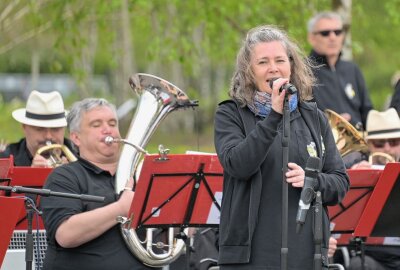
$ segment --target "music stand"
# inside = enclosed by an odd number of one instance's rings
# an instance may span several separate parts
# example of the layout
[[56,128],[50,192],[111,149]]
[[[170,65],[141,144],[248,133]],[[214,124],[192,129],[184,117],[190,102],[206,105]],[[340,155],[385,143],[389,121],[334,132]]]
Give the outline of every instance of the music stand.
[[212,154],[179,154],[177,155],[169,155],[166,157],[158,155],[149,155],[145,156],[139,178],[130,210],[129,216],[133,216],[132,224],[132,228],[164,228],[175,227],[180,228],[180,233],[176,236],[185,241],[186,249],[186,268],[190,269],[190,254],[191,250],[189,237],[184,233],[184,229],[190,227],[218,227],[220,219],[220,207],[222,196],[222,182],[223,170],[216,155]]
[[349,234],[353,233],[365,208],[367,203],[373,192],[376,184],[383,171],[379,169],[351,169],[347,171],[350,181],[350,189],[340,204],[328,207],[332,230],[333,233],[344,234]]
[[400,236],[400,231],[397,222],[400,218],[400,214],[397,210],[397,206],[400,202],[400,197],[398,193],[400,186],[399,176],[400,170],[400,163],[388,163],[383,170],[373,169],[347,170],[350,180],[350,190],[340,204],[335,206],[329,207],[329,212],[334,233],[349,233],[355,236],[364,237],[376,236],[380,237],[387,236]]
[[[9,157],[11,158],[0,159],[0,175],[3,176],[3,174],[8,186],[20,186],[32,188],[42,188],[48,176],[52,170],[52,168],[36,168],[21,166],[13,166],[13,157]],[[16,225],[15,230],[27,230],[26,212],[22,211],[19,217]],[[12,196],[24,196],[24,194],[13,194],[6,191],[0,190],[0,195]],[[39,229],[43,230],[44,226],[41,217],[39,217]],[[38,205],[38,199],[36,195],[28,195],[35,201]],[[36,215],[34,218],[34,225],[36,225]],[[33,227],[36,229],[36,226]]]
[[222,197],[222,182],[223,170],[215,154],[178,154],[174,155],[168,155],[165,160],[158,155],[146,155],[143,164],[130,210],[129,216],[133,215],[132,228],[149,227],[217,227],[219,224],[219,219],[220,201]]
[[400,170],[400,163],[388,163],[382,173],[378,182],[377,183],[373,192],[354,232],[354,236],[376,236],[380,237],[389,236],[393,236],[400,237],[400,228],[397,223],[400,219],[400,211],[398,211],[398,207],[400,204],[400,194],[399,196],[400,186],[399,176]]
[[[18,186],[30,188],[42,188],[47,177],[52,170],[52,168],[36,168],[21,166],[14,166],[13,155],[8,158],[4,158],[0,159],[0,176],[3,181],[1,181],[0,185],[7,186]],[[28,212],[29,212],[25,206],[23,210],[18,212],[17,220],[13,228],[14,233],[12,234],[11,241],[8,238],[8,248],[19,252],[21,244],[26,244],[23,240],[28,238],[29,234],[29,227],[33,230],[40,230],[36,234],[36,259],[41,262],[43,258],[46,247],[45,232],[44,224],[40,215],[33,215],[30,225],[27,218]],[[26,196],[31,198],[38,206],[39,196],[32,194],[16,193],[4,190],[0,190],[0,195],[4,195],[11,198]],[[27,254],[25,249],[24,253]]]
[[[348,245],[354,242],[356,249],[360,248],[362,266],[364,263],[364,245],[399,245],[398,240],[393,237],[400,237],[400,230],[398,226],[398,221],[400,218],[400,214],[397,208],[400,202],[399,190],[400,186],[399,176],[400,170],[400,163],[388,163],[383,170],[348,170],[351,186],[350,190],[342,202],[349,205],[343,212],[330,213],[331,219],[333,222],[333,233],[339,233],[338,245]],[[338,205],[329,209],[337,210]],[[342,208],[342,204],[338,207]]]
[[2,265],[5,254],[8,248],[13,231],[17,221],[18,217],[24,208],[25,199],[21,198],[16,198],[6,197],[0,196],[0,266]]
[[[8,178],[8,174],[10,170],[10,169],[13,165],[13,158],[12,156],[9,158],[0,158],[0,185],[4,186],[8,186],[10,183],[10,179]],[[0,195],[4,195],[2,191],[0,191]]]

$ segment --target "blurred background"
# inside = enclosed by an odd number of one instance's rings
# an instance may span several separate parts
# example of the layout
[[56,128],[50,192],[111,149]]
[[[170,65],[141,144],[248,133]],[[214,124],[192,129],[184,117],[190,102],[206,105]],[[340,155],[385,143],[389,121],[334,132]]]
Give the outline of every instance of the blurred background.
[[155,152],[159,144],[171,149],[171,153],[182,153],[187,150],[214,152],[213,139],[213,117],[218,102],[226,99],[237,51],[247,30],[261,24],[276,24],[288,31],[289,35],[295,39],[308,55],[310,48],[307,42],[306,22],[314,13],[324,10],[335,10],[342,14],[349,30],[346,43],[345,56],[358,64],[364,74],[375,109],[384,110],[393,92],[392,79],[400,69],[400,0],[377,1],[373,0],[354,1],[344,0],[201,0],[0,0],[0,142],[15,142],[23,136],[20,125],[11,116],[12,110],[25,106],[26,98],[33,89],[45,92],[56,90],[62,93],[67,109],[74,101],[87,97],[105,97],[117,105],[121,123],[121,135],[125,135],[137,104],[137,97],[128,84],[128,78],[133,74],[139,72],[152,74],[171,82],[187,93],[190,99],[199,101],[199,107],[194,110],[174,111],[162,122],[146,148],[151,152]]

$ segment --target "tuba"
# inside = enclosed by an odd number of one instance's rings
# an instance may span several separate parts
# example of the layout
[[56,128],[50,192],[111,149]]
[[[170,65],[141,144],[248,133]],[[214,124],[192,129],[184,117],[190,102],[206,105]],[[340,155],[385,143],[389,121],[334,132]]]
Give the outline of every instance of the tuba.
[[364,153],[368,153],[368,146],[362,135],[346,120],[341,116],[332,110],[326,109],[324,112],[328,119],[335,141],[337,147],[342,157],[352,152],[358,151]]
[[[118,195],[124,189],[127,179],[130,179],[136,172],[140,159],[146,152],[143,148],[145,147],[154,131],[163,119],[171,112],[177,109],[198,106],[197,101],[191,101],[184,92],[174,85],[167,81],[152,75],[139,73],[132,76],[129,80],[129,84],[139,96],[138,106],[125,139],[114,139],[114,142],[122,142],[123,145],[117,168],[115,184],[115,190]],[[176,239],[174,235],[174,228],[169,228],[168,237],[168,244],[159,243],[153,244],[152,241],[154,228],[146,228],[146,240],[140,240],[135,230],[131,226],[131,219],[127,217],[118,217],[123,237],[130,251],[141,261],[146,265],[153,267],[159,267],[170,264],[181,254],[185,245],[183,239]],[[161,248],[163,252],[153,252],[153,246]],[[163,248],[168,248],[165,252]]]

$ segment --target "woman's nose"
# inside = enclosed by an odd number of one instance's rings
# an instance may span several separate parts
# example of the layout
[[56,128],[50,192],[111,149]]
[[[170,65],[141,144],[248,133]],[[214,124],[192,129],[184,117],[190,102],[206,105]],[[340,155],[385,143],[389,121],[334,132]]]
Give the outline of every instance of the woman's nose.
[[277,72],[278,71],[277,66],[274,62],[270,62],[269,65],[269,70],[268,68],[269,72]]

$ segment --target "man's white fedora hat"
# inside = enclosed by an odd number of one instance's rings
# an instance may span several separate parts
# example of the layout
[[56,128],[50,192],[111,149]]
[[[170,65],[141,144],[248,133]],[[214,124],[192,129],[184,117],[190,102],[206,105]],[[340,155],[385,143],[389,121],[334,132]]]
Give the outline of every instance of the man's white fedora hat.
[[55,91],[47,93],[43,93],[33,90],[29,96],[26,104],[26,108],[21,108],[13,111],[12,115],[14,119],[21,123],[28,125],[48,128],[65,127],[67,126],[66,117],[66,112],[64,109],[64,105],[62,97],[59,92]]
[[383,139],[400,138],[400,119],[396,109],[391,108],[383,112],[381,112],[374,110],[370,110],[367,117],[366,129],[367,133],[366,139]]

